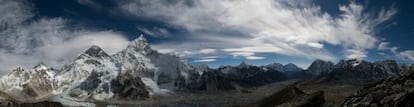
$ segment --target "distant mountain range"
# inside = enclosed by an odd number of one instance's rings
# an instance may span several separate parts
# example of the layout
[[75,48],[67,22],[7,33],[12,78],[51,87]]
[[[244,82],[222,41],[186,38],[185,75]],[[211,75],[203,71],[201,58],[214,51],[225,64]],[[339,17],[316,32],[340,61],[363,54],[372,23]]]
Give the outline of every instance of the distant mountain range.
[[336,64],[328,61],[316,60],[305,70],[291,63],[284,65],[277,63],[261,66],[248,65],[244,62],[237,66],[222,66],[216,69],[212,69],[207,66],[193,66],[188,64],[175,55],[160,53],[150,47],[143,35],[134,40],[123,50],[113,55],[108,54],[98,46],[92,46],[69,64],[60,69],[51,68],[44,64],[37,65],[31,69],[16,68],[8,74],[0,78],[0,84],[1,98],[18,103],[32,103],[45,101],[58,102],[64,105],[71,106],[90,106],[95,104],[83,101],[105,101],[109,100],[113,101],[134,100],[148,99],[154,96],[161,96],[170,94],[178,90],[202,91],[227,90],[243,90],[247,88],[256,87],[280,81],[292,79],[312,79],[322,83],[364,84],[378,81],[385,78],[392,77],[399,77],[401,71],[410,67],[392,60],[388,60],[375,62],[369,62],[362,60],[342,60]]

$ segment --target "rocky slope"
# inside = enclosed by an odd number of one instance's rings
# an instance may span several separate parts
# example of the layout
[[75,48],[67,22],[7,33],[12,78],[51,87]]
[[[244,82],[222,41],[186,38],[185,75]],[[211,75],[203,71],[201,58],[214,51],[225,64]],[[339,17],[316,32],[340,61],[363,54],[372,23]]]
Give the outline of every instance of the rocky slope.
[[409,71],[401,77],[399,78],[391,78],[384,80],[380,83],[369,86],[361,90],[356,94],[347,98],[343,103],[342,106],[345,107],[410,107],[414,106],[414,69],[412,69]]
[[305,79],[310,78],[314,76],[313,74],[307,72],[301,68],[296,65],[292,63],[289,63],[285,65],[278,63],[272,63],[261,67],[267,68],[265,69],[273,70],[281,72],[285,75],[290,79]]
[[53,74],[56,72],[54,69],[50,68],[43,64],[39,64],[32,69],[26,70],[22,68],[18,68],[13,70],[13,71],[8,74],[3,76],[0,80],[0,89],[3,93],[7,94],[7,96],[3,96],[1,97],[6,97],[14,100],[17,102],[35,102],[45,100],[52,96],[52,92],[54,91],[54,87],[52,83]]
[[[400,75],[398,74],[401,70],[398,65],[394,65],[394,63],[375,63],[369,62],[362,60],[342,60],[337,64],[336,64],[331,72],[325,76],[319,78],[326,82],[336,83],[340,83],[359,84],[364,84],[369,83],[376,82],[389,77],[394,77]],[[392,68],[394,69],[389,69]]]
[[284,74],[278,71],[256,66],[245,64],[247,63],[243,62],[240,65],[236,66],[222,66],[217,69],[212,69],[208,72],[204,72],[197,81],[198,88],[196,89],[207,90],[230,90],[239,89],[243,87],[246,88],[259,86],[267,84],[284,80],[288,79],[287,78]]
[[309,94],[308,94],[302,91],[293,85],[273,94],[272,95],[257,102],[246,106],[247,107],[319,107],[323,106],[323,105],[325,101],[324,97],[324,93],[320,91],[321,92],[317,92]]
[[329,73],[333,70],[334,66],[334,64],[333,63],[329,61],[325,61],[318,59],[314,61],[314,63],[313,61],[309,67],[308,66],[307,72],[309,72],[314,75],[328,74]]
[[292,63],[289,63],[285,65],[278,63],[274,62],[276,63],[267,64],[269,65],[263,66],[269,69],[281,72],[295,72],[302,71],[303,69]]
[[284,72],[284,65],[279,63],[275,63],[277,62],[273,63],[272,63],[265,66],[266,68],[274,70],[281,72]]
[[284,71],[282,72],[296,72],[304,70],[303,69],[292,63],[289,63],[283,66],[283,68]]

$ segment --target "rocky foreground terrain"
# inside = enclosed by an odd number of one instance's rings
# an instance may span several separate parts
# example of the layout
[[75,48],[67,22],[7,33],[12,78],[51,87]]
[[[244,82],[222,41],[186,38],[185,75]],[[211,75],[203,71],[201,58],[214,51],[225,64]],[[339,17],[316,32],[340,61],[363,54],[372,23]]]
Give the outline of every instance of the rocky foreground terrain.
[[414,71],[409,71],[402,75],[402,77],[398,78],[389,78],[384,80],[377,84],[365,87],[364,89],[358,91],[357,94],[350,96],[343,102],[342,106],[345,107],[413,107],[414,105]]

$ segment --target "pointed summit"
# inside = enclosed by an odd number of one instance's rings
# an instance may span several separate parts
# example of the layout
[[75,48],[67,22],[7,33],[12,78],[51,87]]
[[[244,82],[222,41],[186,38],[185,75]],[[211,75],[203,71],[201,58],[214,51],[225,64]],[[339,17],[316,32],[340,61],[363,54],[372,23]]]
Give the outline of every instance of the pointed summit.
[[50,68],[45,64],[41,62],[42,63],[40,63],[33,67],[34,70],[46,70]]
[[109,55],[105,52],[98,46],[94,45],[92,45],[88,50],[83,53],[92,57],[109,57]]
[[127,50],[132,51],[139,52],[148,53],[152,51],[146,39],[143,35],[142,33],[138,38],[132,41],[127,48]]
[[146,37],[145,39],[143,34],[141,34],[138,38],[139,41],[147,42]]
[[239,65],[239,67],[248,67],[248,66],[245,61],[242,61]]
[[286,72],[293,72],[302,71],[303,69],[298,67],[298,66],[292,63],[289,63],[287,64],[283,67],[283,70]]
[[137,39],[133,40],[133,41],[130,45],[136,48],[141,49],[146,49],[144,48],[148,47],[148,43],[146,39],[143,35],[142,33]]
[[281,72],[284,72],[283,68],[283,64],[282,64],[276,62],[266,65],[266,67],[271,69],[274,70]]
[[323,73],[327,73],[331,72],[334,66],[334,64],[333,63],[329,61],[325,61],[320,59],[315,60],[308,68],[308,72],[309,70],[312,74],[317,75],[319,75]]

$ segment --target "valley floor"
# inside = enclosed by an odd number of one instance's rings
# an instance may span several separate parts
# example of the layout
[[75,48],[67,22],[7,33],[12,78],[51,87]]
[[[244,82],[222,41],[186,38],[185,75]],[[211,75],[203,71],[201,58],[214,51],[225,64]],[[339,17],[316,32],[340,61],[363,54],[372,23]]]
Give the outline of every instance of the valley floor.
[[125,107],[131,106],[150,107],[208,107],[233,107],[249,105],[249,104],[257,102],[283,89],[296,83],[296,85],[298,88],[306,93],[313,93],[319,91],[323,91],[325,92],[324,96],[326,101],[325,104],[326,107],[338,106],[344,101],[345,97],[352,94],[361,88],[361,86],[345,85],[314,84],[309,84],[305,81],[295,80],[288,80],[267,85],[251,89],[247,89],[250,91],[236,91],[238,90],[230,91],[217,91],[195,92],[190,93],[188,92],[177,92],[168,96],[164,97],[153,98],[149,100],[137,101],[123,101],[101,102],[97,103],[97,106],[102,106],[115,105]]

